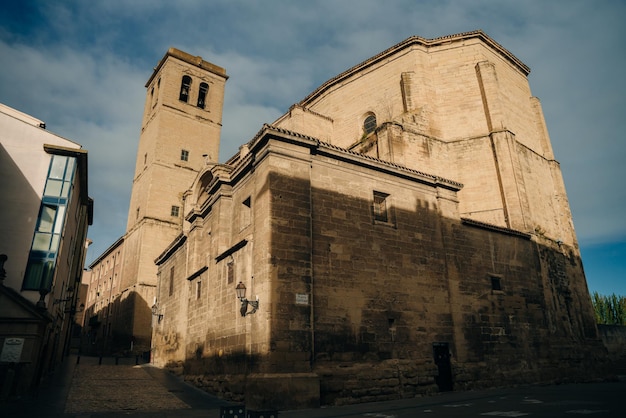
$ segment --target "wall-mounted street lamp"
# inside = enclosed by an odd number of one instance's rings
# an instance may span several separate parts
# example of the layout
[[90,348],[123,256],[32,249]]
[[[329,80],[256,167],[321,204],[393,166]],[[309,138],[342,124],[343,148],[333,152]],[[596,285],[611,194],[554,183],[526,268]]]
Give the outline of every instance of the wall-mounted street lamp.
[[163,314],[159,313],[158,307],[156,303],[152,306],[151,311],[153,316],[157,318],[157,322],[159,323],[161,322],[163,318]]
[[[259,306],[258,296],[256,301],[250,301],[245,298],[246,292],[246,286],[240,281],[236,287],[236,291],[237,297],[241,302],[241,308],[240,310],[241,316],[245,316],[249,314],[254,314],[257,310]],[[248,312],[248,305],[252,305],[252,311]]]

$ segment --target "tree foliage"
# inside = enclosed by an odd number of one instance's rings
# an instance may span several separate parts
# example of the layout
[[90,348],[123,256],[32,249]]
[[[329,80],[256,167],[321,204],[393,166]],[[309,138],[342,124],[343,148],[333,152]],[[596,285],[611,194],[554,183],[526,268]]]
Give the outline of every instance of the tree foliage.
[[592,296],[592,300],[597,324],[618,325],[626,325],[626,297],[613,294],[607,296],[598,294],[597,292],[593,292]]

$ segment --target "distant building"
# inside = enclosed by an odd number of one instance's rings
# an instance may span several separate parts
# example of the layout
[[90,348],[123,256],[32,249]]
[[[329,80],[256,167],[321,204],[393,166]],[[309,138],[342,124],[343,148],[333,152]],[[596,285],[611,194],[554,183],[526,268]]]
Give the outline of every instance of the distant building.
[[0,391],[3,397],[27,394],[35,388],[43,375],[57,366],[68,352],[75,314],[80,310],[79,288],[86,249],[86,234],[93,217],[93,202],[88,195],[87,168],[87,152],[78,144],[46,131],[44,122],[0,104],[0,167],[2,199],[0,203],[0,337]]

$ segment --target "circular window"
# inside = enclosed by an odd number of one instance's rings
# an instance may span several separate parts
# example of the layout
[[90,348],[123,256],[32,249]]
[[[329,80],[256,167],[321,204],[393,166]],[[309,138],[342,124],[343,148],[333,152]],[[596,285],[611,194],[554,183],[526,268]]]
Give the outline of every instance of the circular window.
[[365,118],[363,125],[364,131],[368,134],[372,132],[376,129],[376,119],[375,115],[371,114]]

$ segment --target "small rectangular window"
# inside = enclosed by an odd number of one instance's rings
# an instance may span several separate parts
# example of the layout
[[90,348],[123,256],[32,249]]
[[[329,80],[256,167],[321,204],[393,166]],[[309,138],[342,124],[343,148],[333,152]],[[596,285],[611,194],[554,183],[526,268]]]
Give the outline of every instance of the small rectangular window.
[[196,286],[196,298],[198,301],[201,297],[201,294],[202,284],[201,280],[198,280]]
[[181,154],[180,159],[183,161],[188,161],[189,157],[189,152],[190,151],[182,149],[184,150],[181,150]]
[[177,217],[179,216],[179,212],[180,210],[179,206],[171,206],[171,216]]
[[381,192],[374,191],[373,198],[373,213],[375,221],[388,222],[389,221],[387,206],[387,199],[389,195]]
[[490,276],[491,286],[492,290],[497,291],[501,291],[502,289],[501,282],[501,278],[496,276]]

